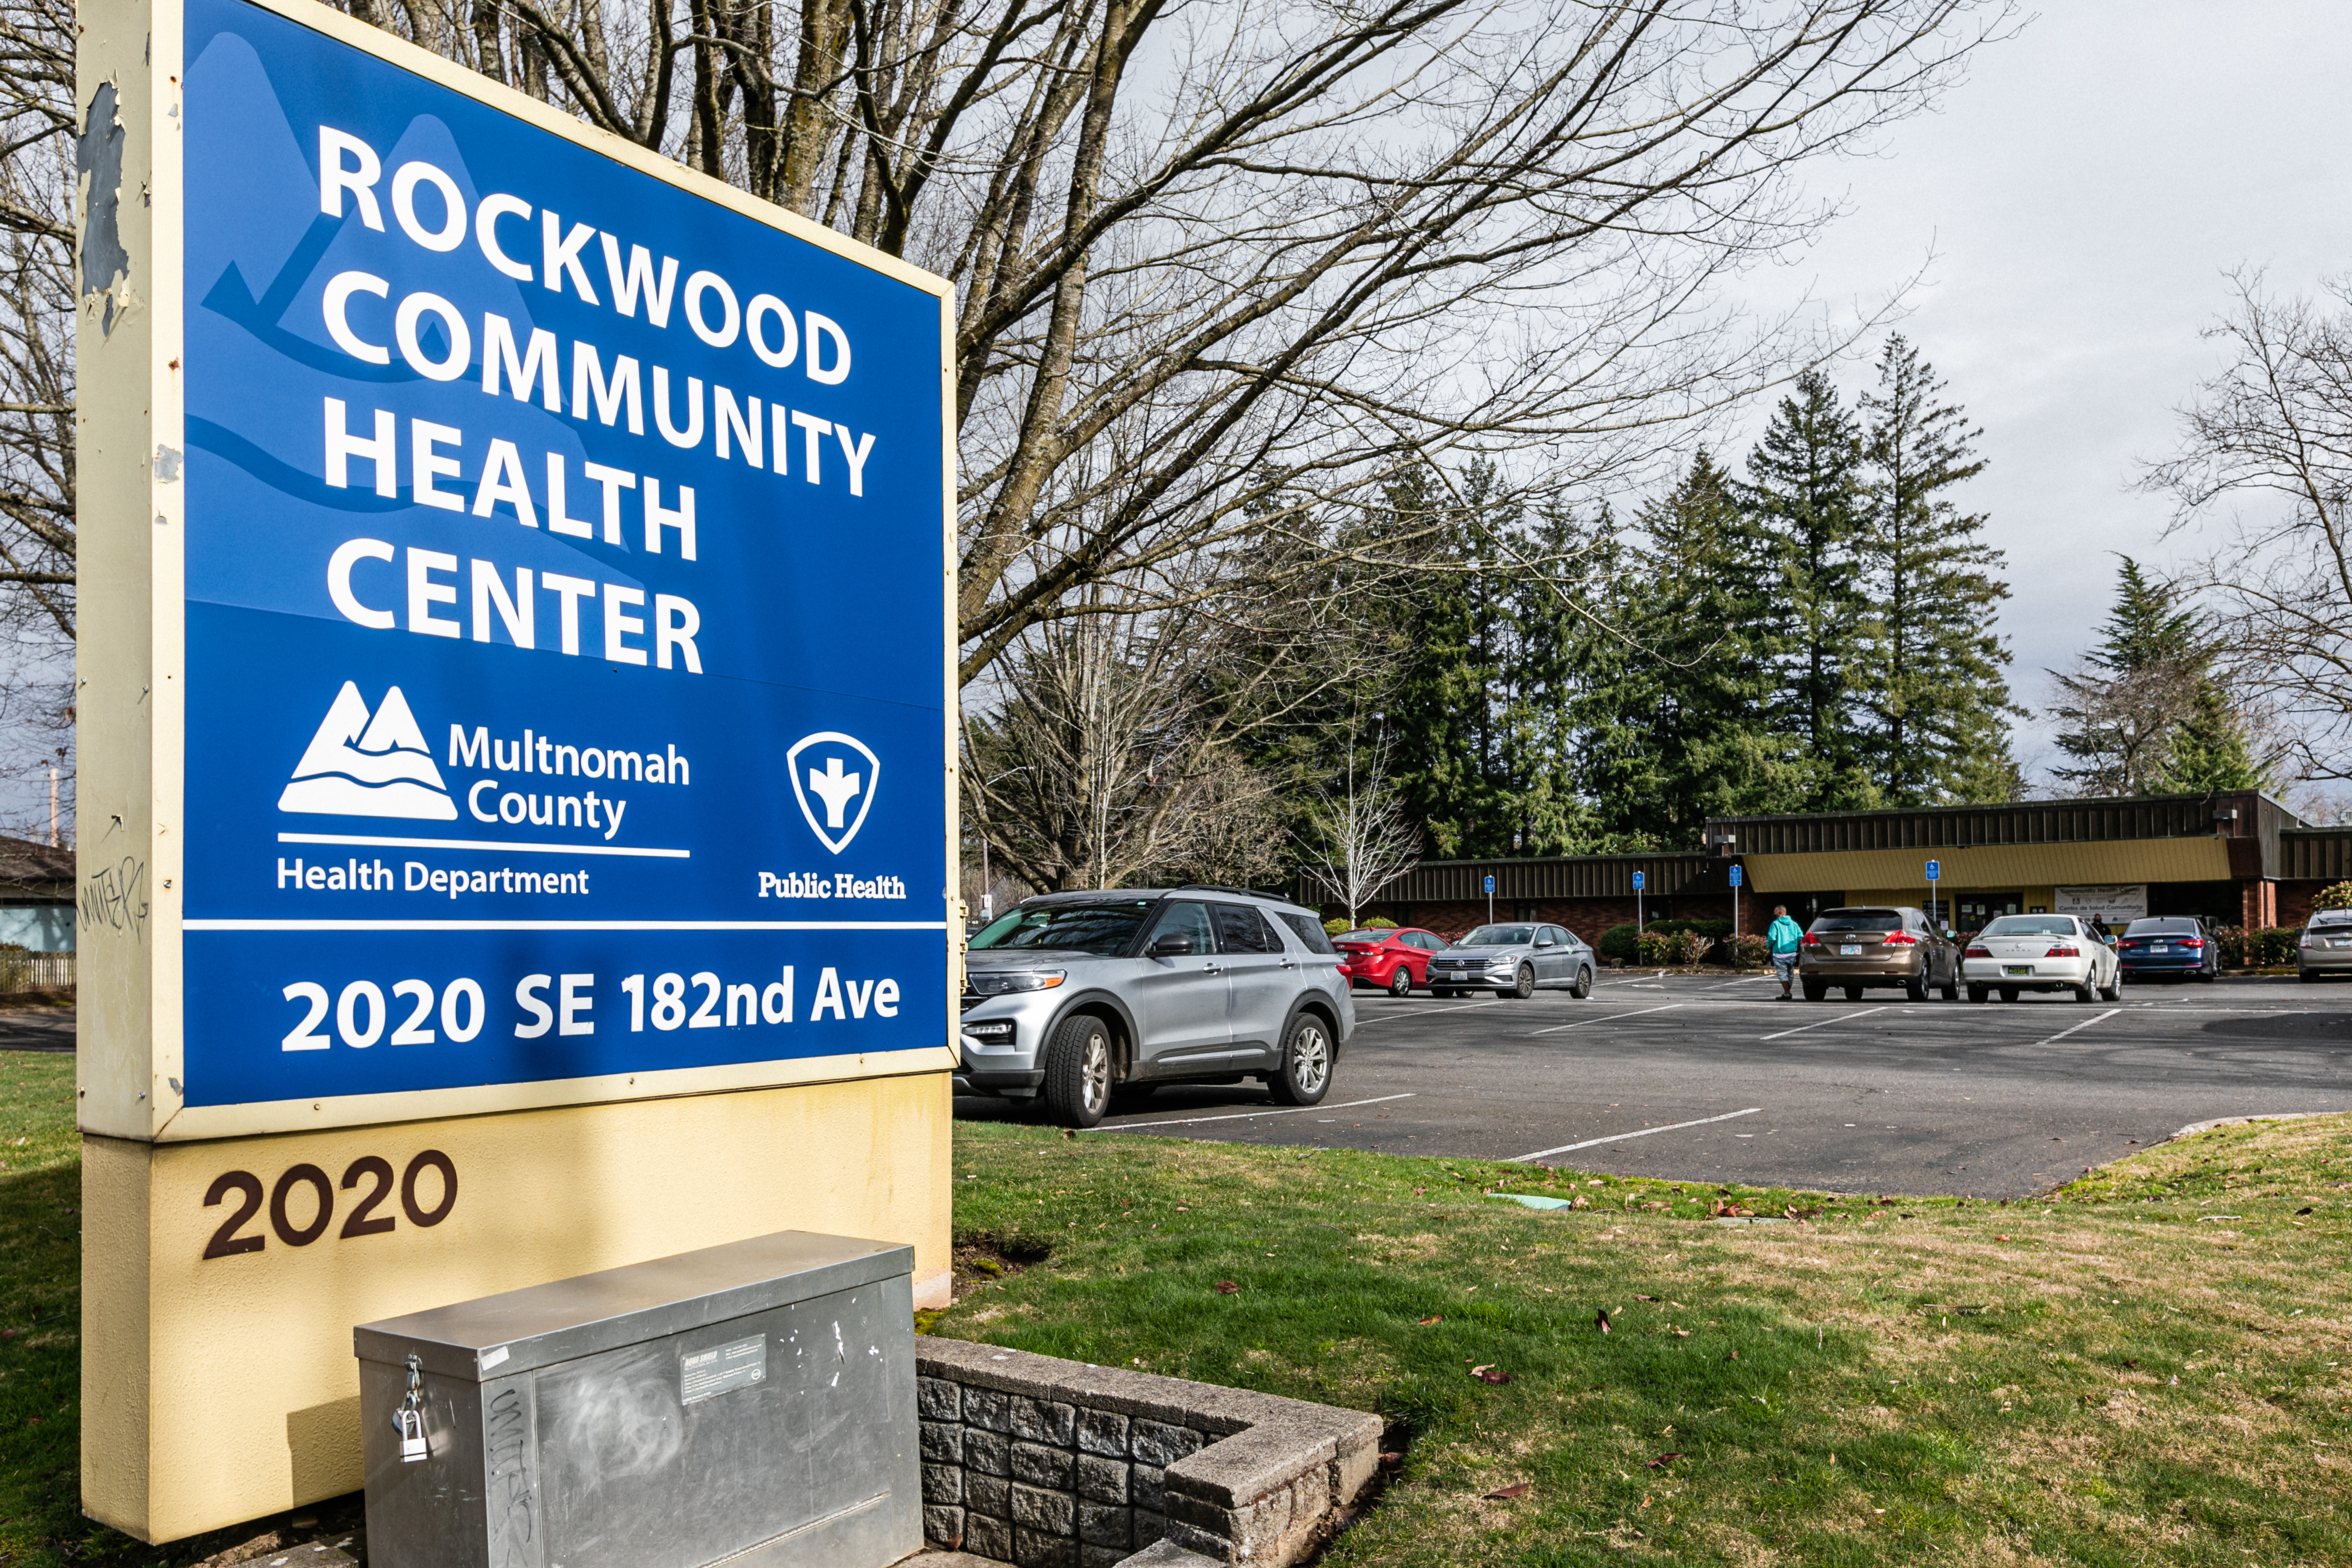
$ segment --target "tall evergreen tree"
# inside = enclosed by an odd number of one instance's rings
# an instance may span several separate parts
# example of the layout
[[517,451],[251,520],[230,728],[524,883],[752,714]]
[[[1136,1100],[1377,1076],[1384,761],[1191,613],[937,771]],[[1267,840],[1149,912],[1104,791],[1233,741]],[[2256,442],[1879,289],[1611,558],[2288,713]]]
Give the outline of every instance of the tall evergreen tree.
[[2200,680],[2189,710],[2174,733],[2170,752],[2158,786],[2166,793],[2200,794],[2233,790],[2270,790],[2276,785],[2271,771],[2254,753],[2243,712],[2231,701],[2227,692],[2209,675]]
[[1598,670],[1581,709],[1588,786],[1603,828],[1622,841],[1670,848],[1696,848],[1706,816],[1797,809],[1810,783],[1799,737],[1781,724],[1773,706],[1775,645],[1761,634],[1768,553],[1738,506],[1727,475],[1702,451],[1673,491],[1644,507],[1637,518],[1644,550],[1633,571],[1620,575],[1601,613],[1626,638],[1610,665]]
[[1858,732],[1854,694],[1866,607],[1858,548],[1864,503],[1863,433],[1824,374],[1811,370],[1800,376],[1793,395],[1784,399],[1748,461],[1748,478],[1740,499],[1769,549],[1773,590],[1763,614],[1767,630],[1786,648],[1777,661],[1780,689],[1776,700],[1795,718],[1815,777],[1803,804],[1810,809],[1849,809],[1875,804],[1875,792],[1864,763],[1864,737]]
[[1428,531],[1434,536],[1421,549],[1425,569],[1408,593],[1384,605],[1398,658],[1382,703],[1387,728],[1394,739],[1391,772],[1410,816],[1423,826],[1432,856],[1449,858],[1461,855],[1465,834],[1487,811],[1487,695],[1496,674],[1488,647],[1493,616],[1486,586],[1475,570],[1475,542],[1440,474],[1415,468],[1389,486],[1386,502],[1397,531]]
[[1866,513],[1859,549],[1869,605],[1864,678],[1857,683],[1874,723],[1869,767],[1885,804],[1900,806],[2015,795],[2018,775],[2009,747],[2008,719],[2018,712],[2005,680],[2006,648],[1991,628],[1994,612],[2010,589],[1998,576],[2004,557],[1981,539],[1985,517],[1960,511],[1948,492],[1980,472],[1986,464],[1972,449],[1978,436],[1930,367],[1901,335],[1891,336],[1880,356],[1878,388],[1864,397]]
[[2212,634],[2206,619],[2171,585],[2126,555],[2120,558],[2116,600],[2096,643],[2070,674],[2054,675],[2061,696],[2052,711],[2063,723],[2054,742],[2074,763],[2052,770],[2054,775],[2093,794],[2131,795],[2269,787],[2272,782],[2254,754],[2244,717],[2211,674]]

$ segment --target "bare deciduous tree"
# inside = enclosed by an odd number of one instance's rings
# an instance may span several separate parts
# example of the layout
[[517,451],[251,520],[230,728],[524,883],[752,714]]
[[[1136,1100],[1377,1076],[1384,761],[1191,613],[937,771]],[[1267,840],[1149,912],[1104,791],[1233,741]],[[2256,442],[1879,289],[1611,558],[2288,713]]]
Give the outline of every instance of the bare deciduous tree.
[[73,7],[64,0],[0,1],[0,641],[9,651],[0,658],[0,775],[30,781],[37,786],[5,816],[6,828],[46,838],[48,826],[47,792],[37,787],[52,764],[63,773],[65,832],[71,834],[72,643],[75,634],[76,499],[72,342],[76,303],[72,217],[75,186]]
[[[1265,599],[1178,579],[1161,585],[1181,606],[1143,613],[1083,615],[1038,626],[1003,660],[984,703],[967,703],[964,813],[968,829],[985,837],[1007,868],[1043,889],[1138,885],[1138,879],[1259,884],[1281,874],[1287,847],[1276,770],[1251,765],[1247,751],[1294,726],[1329,692],[1362,673],[1361,642],[1325,599]],[[1089,595],[1135,602],[1125,584],[1090,588]]]
[[1237,555],[1273,525],[1307,538],[1407,464],[1458,448],[1539,450],[1589,479],[1654,451],[1664,426],[1763,384],[1786,367],[1791,341],[1769,328],[1736,335],[1705,304],[1725,271],[1803,239],[1827,214],[1798,196],[1789,170],[1918,107],[2007,9],[1977,0],[1666,0],[1634,7],[1548,0],[1514,7],[1460,0],[1235,0],[1188,8],[1156,0],[803,0],[796,10],[748,0],[653,0],[639,8],[583,0],[344,0],[357,15],[806,216],[946,274],[959,286],[957,414],[964,461],[960,615],[968,681],[1044,621],[1137,607],[1085,589],[1139,581],[1200,552]]
[[2052,774],[2085,797],[2138,796],[2161,792],[2176,731],[2194,709],[2205,679],[2202,662],[2167,660],[2135,668],[2115,670],[2086,658],[2063,672],[2050,671],[2059,699],[2047,710],[2050,717],[2064,724],[2078,748],[2074,766],[2051,768]]
[[1412,869],[1419,860],[1422,841],[1388,775],[1389,745],[1384,735],[1360,759],[1357,745],[1349,745],[1339,779],[1321,792],[1307,814],[1306,879],[1328,889],[1345,907],[1350,929],[1357,925],[1361,907]]
[[2194,523],[2232,502],[2222,542],[2184,582],[2215,606],[2215,667],[2236,689],[2273,703],[2296,769],[2305,778],[2352,779],[2352,280],[2333,280],[2321,301],[2274,299],[2257,272],[2234,277],[2236,304],[2208,334],[2231,345],[2231,363],[2204,384],[2182,412],[2183,435],[2178,454],[2148,470],[2142,483],[2176,499],[2179,525]]

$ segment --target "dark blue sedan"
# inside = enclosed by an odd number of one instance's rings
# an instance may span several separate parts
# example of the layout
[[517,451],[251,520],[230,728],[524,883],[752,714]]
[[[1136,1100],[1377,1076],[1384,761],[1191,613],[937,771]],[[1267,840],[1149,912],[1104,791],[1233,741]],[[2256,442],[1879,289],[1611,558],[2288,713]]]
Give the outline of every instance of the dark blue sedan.
[[2220,961],[2217,944],[2200,921],[2186,917],[2145,918],[2131,922],[2116,944],[2122,979],[2141,980],[2163,976],[2210,982],[2219,973]]

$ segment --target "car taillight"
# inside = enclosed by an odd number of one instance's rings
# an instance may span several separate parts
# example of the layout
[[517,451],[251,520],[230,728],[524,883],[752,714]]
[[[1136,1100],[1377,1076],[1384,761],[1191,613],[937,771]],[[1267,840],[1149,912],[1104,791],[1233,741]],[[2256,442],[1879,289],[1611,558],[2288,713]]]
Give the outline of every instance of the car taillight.
[[1809,931],[1803,935],[1802,945],[1809,947],[1818,947],[1822,945],[1820,934]]
[[2053,958],[2072,958],[2081,956],[2080,950],[2075,946],[2070,944],[2053,945],[2042,956]]
[[2204,938],[2186,938],[2178,942],[2180,947],[2190,950],[2201,950],[2205,943]]
[[1971,945],[1966,949],[1964,956],[1974,958],[1990,958],[1993,956],[1989,948],[1979,945]]
[[1892,946],[1916,945],[1919,940],[1916,936],[1904,931],[1897,931],[1886,933],[1883,939],[1884,945]]
[[2312,933],[2307,931],[2300,935],[2298,942],[2298,948],[2308,948],[2314,945]]

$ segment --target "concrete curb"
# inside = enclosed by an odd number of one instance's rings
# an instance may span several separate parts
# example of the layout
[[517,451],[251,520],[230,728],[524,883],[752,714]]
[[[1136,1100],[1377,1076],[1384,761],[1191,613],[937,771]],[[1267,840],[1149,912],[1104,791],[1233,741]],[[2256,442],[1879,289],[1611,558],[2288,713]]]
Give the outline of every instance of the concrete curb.
[[2163,1142],[2168,1142],[2190,1137],[2224,1126],[2308,1119],[2315,1117],[2345,1114],[2337,1111],[2281,1112],[2216,1118],[2190,1124],[2179,1130]]

